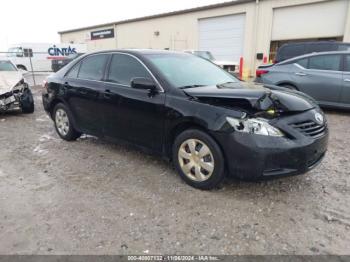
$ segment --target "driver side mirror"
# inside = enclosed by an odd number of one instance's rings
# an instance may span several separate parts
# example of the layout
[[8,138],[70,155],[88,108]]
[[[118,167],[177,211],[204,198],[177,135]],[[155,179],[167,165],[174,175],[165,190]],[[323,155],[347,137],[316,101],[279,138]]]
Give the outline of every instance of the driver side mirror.
[[131,82],[131,87],[137,89],[142,89],[151,91],[155,91],[157,87],[154,81],[148,78],[138,77],[134,78],[133,78]]

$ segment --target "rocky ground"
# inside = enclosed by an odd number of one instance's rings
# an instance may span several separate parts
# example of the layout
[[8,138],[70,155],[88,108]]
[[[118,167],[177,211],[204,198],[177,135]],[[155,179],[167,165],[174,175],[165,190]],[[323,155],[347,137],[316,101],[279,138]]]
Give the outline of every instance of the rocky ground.
[[0,115],[0,254],[205,254],[350,254],[350,161],[350,112],[328,111],[327,116],[331,130],[329,152],[321,165],[306,175],[265,182],[251,183],[228,180],[221,189],[207,192],[194,189],[188,186],[181,180],[168,163],[128,147],[111,144],[92,137],[83,137],[76,142],[70,143],[60,140],[54,130],[52,122],[43,111],[40,96],[40,88],[35,88],[36,100],[36,112],[32,115],[12,114]]

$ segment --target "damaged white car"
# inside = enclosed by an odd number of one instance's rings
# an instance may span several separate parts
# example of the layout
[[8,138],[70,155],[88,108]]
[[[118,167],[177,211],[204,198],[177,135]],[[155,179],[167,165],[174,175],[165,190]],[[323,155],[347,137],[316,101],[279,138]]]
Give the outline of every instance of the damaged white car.
[[24,113],[34,113],[34,103],[33,96],[28,84],[24,79],[22,72],[16,68],[16,67],[12,62],[8,60],[4,60],[0,59],[0,113],[3,113],[7,111],[20,110]]

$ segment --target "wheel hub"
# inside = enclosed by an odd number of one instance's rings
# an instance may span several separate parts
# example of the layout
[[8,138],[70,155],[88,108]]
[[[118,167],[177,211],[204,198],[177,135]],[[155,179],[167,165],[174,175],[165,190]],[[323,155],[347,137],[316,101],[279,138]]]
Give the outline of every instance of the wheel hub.
[[68,134],[69,130],[69,119],[67,113],[61,108],[57,110],[55,116],[55,123],[58,131],[61,135],[65,136]]

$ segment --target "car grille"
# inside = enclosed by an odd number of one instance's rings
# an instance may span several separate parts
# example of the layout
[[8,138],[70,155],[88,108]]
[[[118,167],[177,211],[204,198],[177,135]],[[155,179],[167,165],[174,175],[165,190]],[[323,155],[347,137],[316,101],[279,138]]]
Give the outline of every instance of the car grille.
[[291,125],[292,127],[298,130],[302,133],[306,135],[311,137],[316,138],[320,137],[324,135],[326,131],[326,124],[320,125],[312,121],[302,121],[304,122],[300,122],[292,124]]

